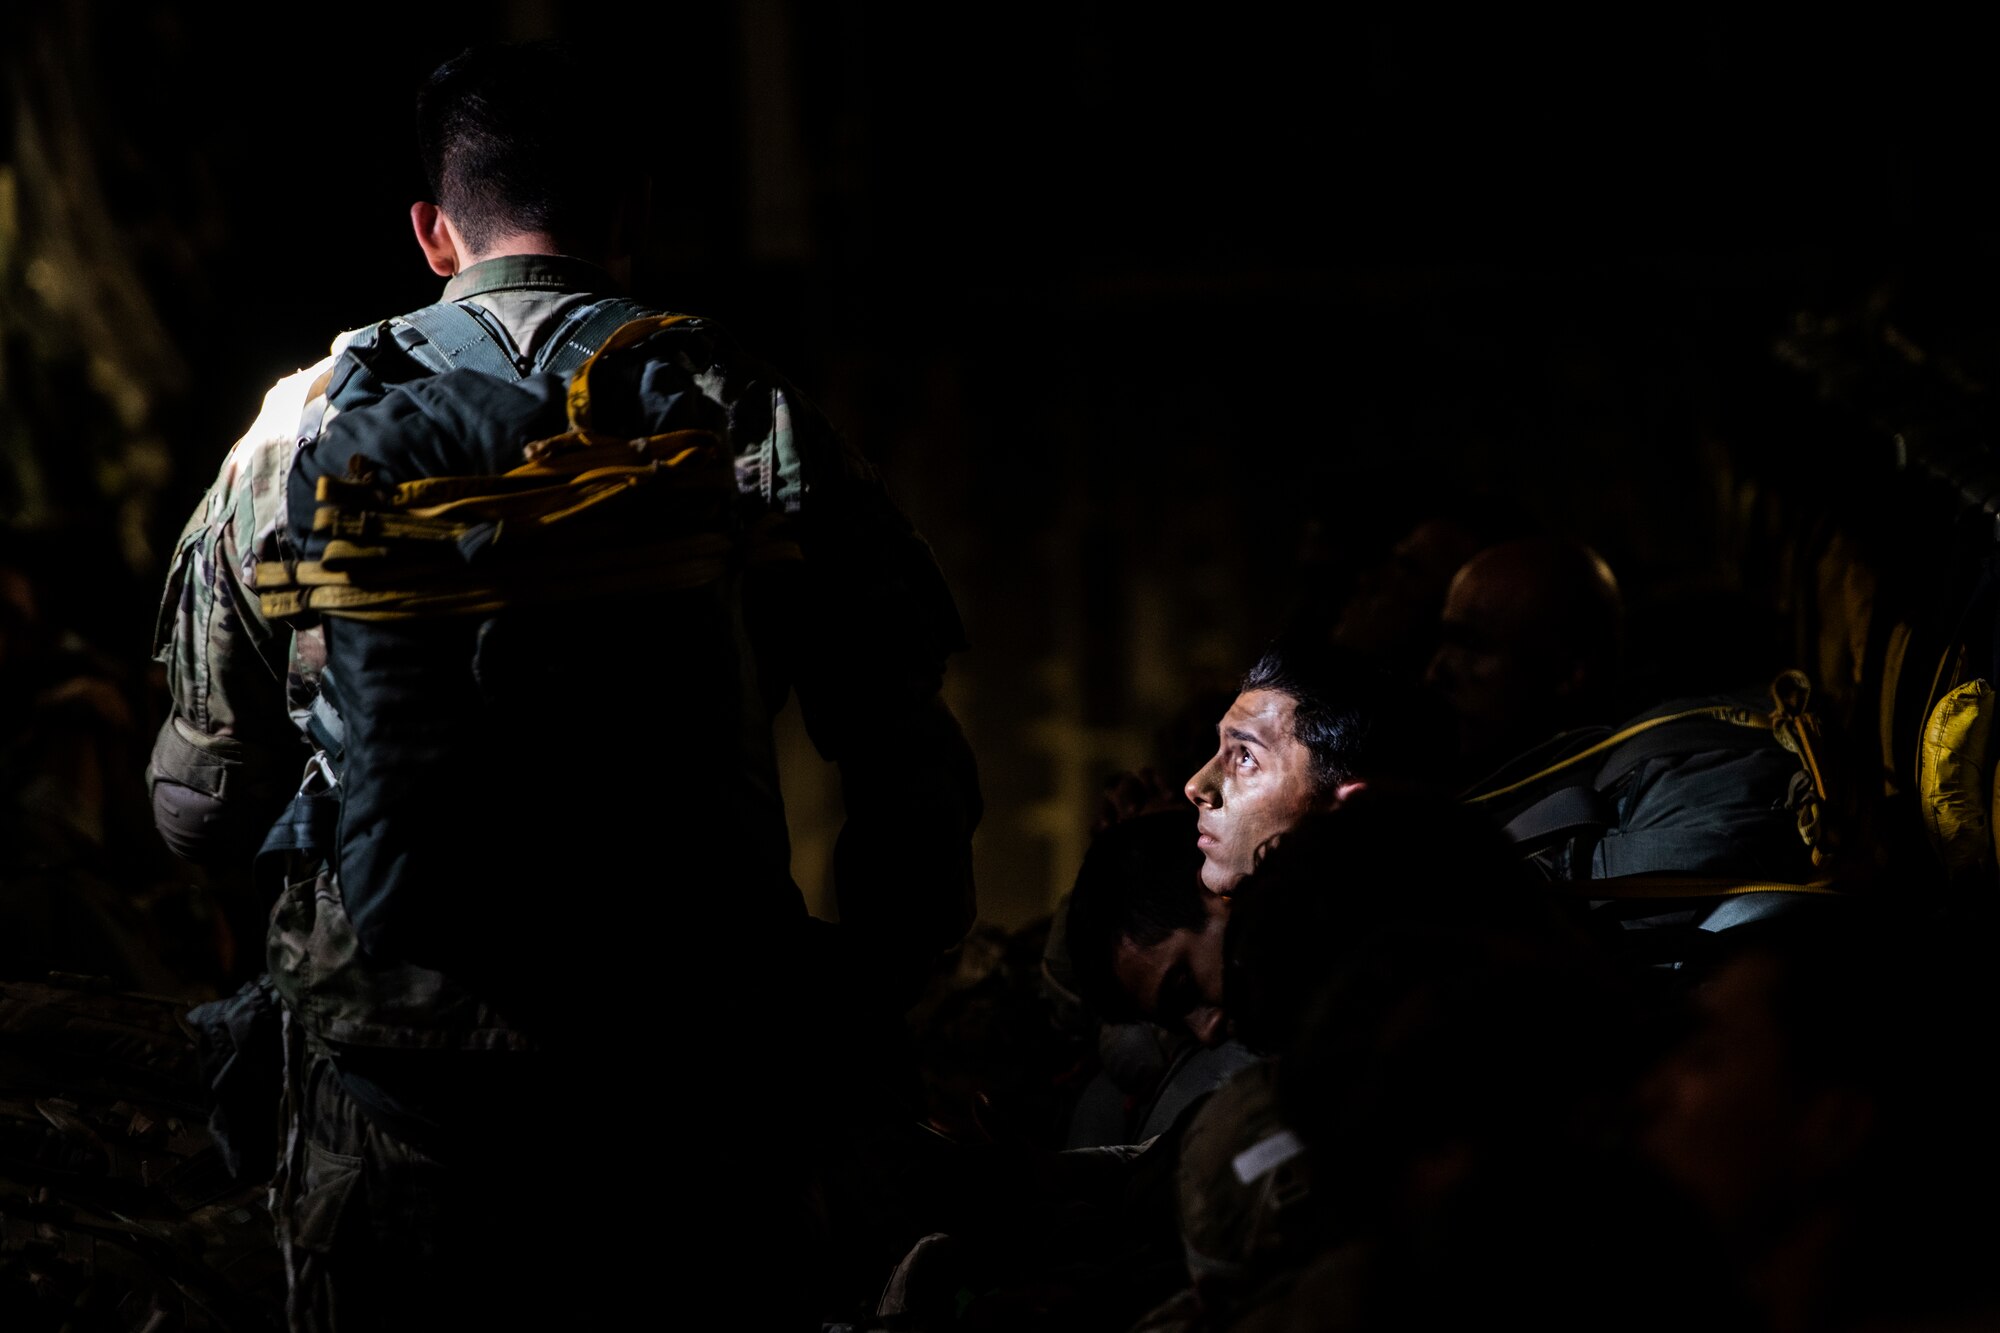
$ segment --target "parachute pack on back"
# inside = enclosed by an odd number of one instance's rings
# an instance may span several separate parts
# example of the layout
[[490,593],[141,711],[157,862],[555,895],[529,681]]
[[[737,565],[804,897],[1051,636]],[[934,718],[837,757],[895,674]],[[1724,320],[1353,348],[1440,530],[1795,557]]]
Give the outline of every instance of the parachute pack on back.
[[333,368],[325,428],[300,447],[289,479],[285,559],[259,567],[257,584],[267,616],[325,628],[326,663],[313,731],[337,776],[338,826],[330,859],[353,931],[369,952],[504,988],[530,960],[546,980],[548,959],[579,956],[602,921],[548,904],[702,892],[719,872],[708,849],[786,846],[773,775],[752,758],[770,742],[742,617],[741,575],[747,561],[795,554],[745,528],[720,406],[697,389],[684,351],[696,322],[608,302],[573,316],[548,342],[539,364],[522,364],[469,306],[434,307],[356,341]]

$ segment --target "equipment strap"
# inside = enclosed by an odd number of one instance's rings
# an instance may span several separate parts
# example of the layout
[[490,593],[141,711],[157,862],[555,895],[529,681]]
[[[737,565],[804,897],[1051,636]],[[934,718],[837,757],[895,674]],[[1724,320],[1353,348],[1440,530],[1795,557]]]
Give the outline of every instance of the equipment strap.
[[[350,618],[383,620],[447,614],[493,614],[510,606],[543,604],[587,596],[611,596],[692,588],[724,578],[741,558],[738,542],[724,535],[707,534],[646,549],[614,548],[593,557],[577,556],[511,577],[502,586],[468,569],[463,580],[426,579],[420,586],[357,586],[347,571],[329,570],[319,561],[301,561],[293,572],[290,586],[262,584],[266,569],[260,566],[260,600],[265,614],[276,619],[309,611]],[[770,559],[798,558],[795,544],[775,543]],[[373,577],[394,578],[397,571],[385,567]],[[276,575],[287,572],[281,565],[267,572]]]
[[306,730],[313,741],[337,768],[344,755],[345,741],[345,724],[339,713],[337,704],[323,691],[316,695],[307,713]]
[[410,347],[410,354],[438,374],[451,369],[473,369],[513,382],[524,378],[510,350],[499,341],[491,327],[459,303],[443,302],[401,316],[401,322],[416,330],[424,338],[424,345]]
[[381,510],[343,511],[333,504],[321,504],[315,511],[313,531],[327,534],[330,541],[337,539],[369,541],[395,539],[457,542],[480,524],[509,523],[546,527],[570,519],[588,509],[655,480],[660,472],[651,466],[597,470],[560,485],[546,485],[508,495],[476,497],[455,507],[462,518]]
[[627,323],[657,313],[638,303],[624,298],[609,298],[599,302],[587,304],[572,312],[549,338],[536,357],[536,369],[568,378],[619,328]]
[[1577,785],[1557,789],[1514,816],[1502,830],[1512,842],[1529,850],[1587,830],[1602,829],[1614,822],[1615,814],[1606,798],[1593,787]]
[[341,798],[336,788],[300,791],[275,822],[253,860],[253,880],[272,897],[281,891],[296,857],[312,862],[326,859],[337,845]]
[[628,298],[615,297],[584,303],[566,314],[532,361],[518,355],[502,328],[475,306],[465,302],[441,302],[401,316],[398,321],[419,333],[423,341],[407,348],[411,355],[435,373],[456,369],[473,369],[517,383],[531,370],[569,378],[619,328],[633,320],[656,315],[652,309]]

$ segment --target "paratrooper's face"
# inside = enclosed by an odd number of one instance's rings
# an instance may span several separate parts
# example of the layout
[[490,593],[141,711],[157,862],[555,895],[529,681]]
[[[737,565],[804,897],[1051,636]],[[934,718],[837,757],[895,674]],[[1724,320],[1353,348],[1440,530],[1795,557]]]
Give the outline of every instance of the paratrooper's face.
[[1228,894],[1253,870],[1261,850],[1320,805],[1312,775],[1310,750],[1295,738],[1293,727],[1295,702],[1290,695],[1274,690],[1252,690],[1238,696],[1218,726],[1218,752],[1185,784],[1185,794],[1198,808],[1198,845],[1205,856],[1202,881],[1211,893]]

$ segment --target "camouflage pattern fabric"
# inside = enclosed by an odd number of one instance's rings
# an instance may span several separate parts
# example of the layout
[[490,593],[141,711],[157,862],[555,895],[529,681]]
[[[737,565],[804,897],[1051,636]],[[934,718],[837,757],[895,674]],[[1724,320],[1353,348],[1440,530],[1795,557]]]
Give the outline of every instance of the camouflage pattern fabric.
[[1267,1061],[1249,1065],[1207,1099],[1188,1126],[1182,1142],[1178,1171],[1179,1207],[1190,1275],[1198,1285],[1231,1288],[1267,1273],[1272,1262],[1297,1241],[1288,1233],[1309,1193],[1309,1159],[1305,1148],[1279,1118],[1274,1065]]
[[287,1277],[286,1319],[294,1333],[386,1332],[397,1329],[599,1326],[613,1323],[614,1310],[592,1308],[593,1293],[580,1275],[607,1256],[576,1253],[577,1238],[564,1226],[535,1223],[582,1204],[604,1183],[559,1179],[556,1155],[522,1146],[502,1159],[447,1162],[383,1130],[345,1090],[327,1049],[288,1022],[287,1045],[287,1122],[294,1127],[271,1192]]
[[[308,401],[323,390],[333,356],[285,378],[270,390],[257,420],[230,451],[219,474],[177,541],[154,638],[154,655],[165,667],[173,711],[156,744],[149,773],[224,799],[272,801],[296,786],[305,753],[289,720],[290,704],[309,705],[322,655],[315,632],[294,644],[291,631],[267,623],[257,606],[251,580],[259,553],[267,550],[285,519],[285,478]],[[335,342],[336,352],[351,334]]]

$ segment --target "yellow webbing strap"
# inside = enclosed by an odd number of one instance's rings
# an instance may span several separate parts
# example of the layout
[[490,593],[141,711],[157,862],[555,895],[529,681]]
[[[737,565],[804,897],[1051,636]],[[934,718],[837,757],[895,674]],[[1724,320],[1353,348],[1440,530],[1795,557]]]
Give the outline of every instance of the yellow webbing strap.
[[501,474],[434,476],[401,483],[386,492],[370,482],[322,476],[316,484],[316,500],[340,510],[391,511],[421,518],[441,518],[469,511],[477,518],[506,516],[505,509],[537,495],[558,496],[577,483],[626,476],[656,477],[675,484],[702,484],[699,464],[709,460],[721,472],[720,440],[712,431],[682,430],[636,439],[612,438],[573,429],[565,434],[528,443],[523,450],[525,462]]
[[315,510],[313,529],[335,537],[384,538],[454,541],[482,523],[549,524],[559,522],[655,477],[653,468],[597,469],[580,475],[567,484],[541,487],[506,495],[470,497],[448,505],[434,507],[434,511],[354,510],[323,503]]
[[1772,718],[1734,705],[1713,705],[1694,708],[1639,722],[1600,741],[1529,776],[1492,791],[1464,797],[1468,803],[1478,803],[1497,799],[1531,786],[1547,778],[1602,754],[1637,736],[1670,724],[1697,719],[1709,719],[1753,729],[1771,730]]
[[[691,588],[720,579],[739,564],[754,568],[804,559],[799,545],[785,534],[782,517],[771,515],[754,527],[746,541],[713,532],[644,547],[620,546],[601,551],[570,548],[529,572],[511,574],[504,586],[481,581],[464,565],[388,559],[403,553],[340,541],[328,542],[325,561],[304,561],[290,568],[281,562],[260,562],[256,573],[263,614],[275,619],[311,612],[357,619],[383,620],[445,614],[493,614],[510,606],[558,601],[581,596],[638,595]],[[355,571],[365,572],[368,581],[357,586]]]
[[705,535],[651,548],[624,548],[602,553],[596,559],[565,559],[523,577],[510,578],[504,587],[488,582],[430,580],[420,586],[389,587],[356,585],[348,573],[329,569],[317,562],[300,562],[295,583],[259,594],[266,614],[274,618],[308,611],[353,619],[388,620],[450,614],[491,614],[514,606],[590,596],[612,596],[687,589],[718,580],[730,570],[737,543],[721,535]]
[[1731,878],[1645,874],[1563,882],[1563,886],[1586,898],[1603,900],[1708,898],[1770,892],[1822,896],[1843,896],[1826,879],[1802,883],[1735,879]]
[[1771,728],[1783,747],[1799,756],[1813,782],[1815,793],[1823,800],[1829,793],[1820,761],[1820,730],[1817,716],[1810,711],[1811,685],[1804,672],[1792,669],[1781,672],[1769,687],[1775,708],[1770,720]]
[[569,431],[525,446],[524,463],[500,475],[423,477],[385,490],[365,480],[320,477],[313,528],[329,537],[318,561],[260,562],[255,571],[262,610],[273,619],[313,613],[372,620],[493,612],[515,605],[583,596],[611,596],[691,588],[723,578],[737,562],[764,565],[803,558],[796,543],[779,535],[782,521],[775,514],[755,528],[745,542],[721,533],[703,533],[649,547],[594,550],[575,542],[531,547],[539,564],[508,571],[503,584],[459,561],[434,559],[432,543],[455,542],[490,524],[494,544],[509,530],[546,531],[642,485],[735,495],[734,473],[713,432],[684,429],[635,440],[599,433],[590,427],[591,377],[602,356],[632,346],[688,317],[675,315],[634,319],[613,332],[573,375],[566,401]]
[[591,376],[599,360],[608,354],[636,344],[658,332],[689,319],[684,315],[664,315],[637,319],[620,326],[576,371],[570,383],[567,399],[568,418],[574,431],[589,432]]

